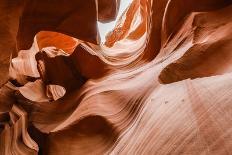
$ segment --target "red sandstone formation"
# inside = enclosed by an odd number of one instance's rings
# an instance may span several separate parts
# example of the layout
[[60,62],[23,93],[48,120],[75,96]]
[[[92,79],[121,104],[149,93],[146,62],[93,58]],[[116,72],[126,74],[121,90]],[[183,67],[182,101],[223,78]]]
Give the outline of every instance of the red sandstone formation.
[[120,4],[120,0],[72,0],[68,1],[60,0],[19,0],[15,1],[3,0],[0,3],[0,51],[0,151],[0,155],[24,155],[41,154],[45,155],[108,154],[176,155],[183,154],[195,155],[199,154],[216,155],[230,155],[232,151],[232,84],[231,80],[232,72],[232,0],[134,0],[118,21],[114,30],[107,35],[105,45],[100,44],[97,21],[108,22],[115,19]]

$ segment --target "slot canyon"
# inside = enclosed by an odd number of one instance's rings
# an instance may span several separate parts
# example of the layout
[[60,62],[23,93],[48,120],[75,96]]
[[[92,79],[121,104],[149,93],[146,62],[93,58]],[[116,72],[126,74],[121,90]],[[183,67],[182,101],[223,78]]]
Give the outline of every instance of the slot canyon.
[[[232,155],[232,0],[65,0],[0,0],[0,146],[0,155]],[[111,23],[111,29],[105,29]]]

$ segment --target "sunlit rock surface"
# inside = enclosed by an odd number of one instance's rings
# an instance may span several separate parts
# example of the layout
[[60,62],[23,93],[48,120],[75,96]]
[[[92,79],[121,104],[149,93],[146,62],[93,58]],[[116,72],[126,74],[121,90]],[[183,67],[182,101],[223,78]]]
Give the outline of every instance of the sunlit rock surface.
[[195,155],[199,154],[214,155],[230,155],[232,151],[232,10],[232,0],[134,0],[118,20],[116,26],[106,37],[106,43],[100,43],[97,22],[110,22],[117,17],[120,0],[91,0],[87,1],[75,0],[66,1],[62,0],[51,1],[43,0],[38,1],[34,0],[15,1],[1,0],[0,5],[0,51],[0,155],[32,155],[41,154],[45,155],[108,154],[177,155],[181,154]]

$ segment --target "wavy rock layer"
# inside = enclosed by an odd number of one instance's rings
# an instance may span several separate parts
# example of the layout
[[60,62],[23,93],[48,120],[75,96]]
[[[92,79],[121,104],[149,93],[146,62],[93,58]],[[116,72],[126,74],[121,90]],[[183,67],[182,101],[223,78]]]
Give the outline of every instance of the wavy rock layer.
[[[114,30],[108,34],[104,45],[99,45],[97,25],[97,21],[107,22],[113,20],[116,16],[120,1],[116,0],[82,1],[65,1],[59,0],[52,3],[44,0],[40,1],[26,0],[23,4],[3,1],[1,5],[0,18],[6,18],[2,12],[7,12],[7,8],[14,10],[7,18],[6,23],[1,23],[0,40],[1,57],[0,62],[2,85],[0,91],[0,154],[6,155],[17,154],[23,155],[40,154],[52,155],[81,154],[136,154],[173,155],[186,154],[229,155],[232,151],[232,84],[231,80],[232,72],[232,0],[188,0],[184,2],[180,0],[134,0],[118,21]],[[2,36],[1,30],[5,30]]]

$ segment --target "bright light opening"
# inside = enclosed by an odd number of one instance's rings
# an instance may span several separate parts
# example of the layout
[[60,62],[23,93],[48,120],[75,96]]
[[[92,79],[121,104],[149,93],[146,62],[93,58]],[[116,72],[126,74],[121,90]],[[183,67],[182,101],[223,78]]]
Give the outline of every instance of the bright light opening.
[[105,37],[109,31],[110,32],[115,26],[117,21],[123,13],[131,3],[134,0],[121,0],[120,5],[119,11],[117,17],[115,21],[107,23],[102,23],[98,22],[99,31],[101,39],[101,42],[104,43],[105,41]]

